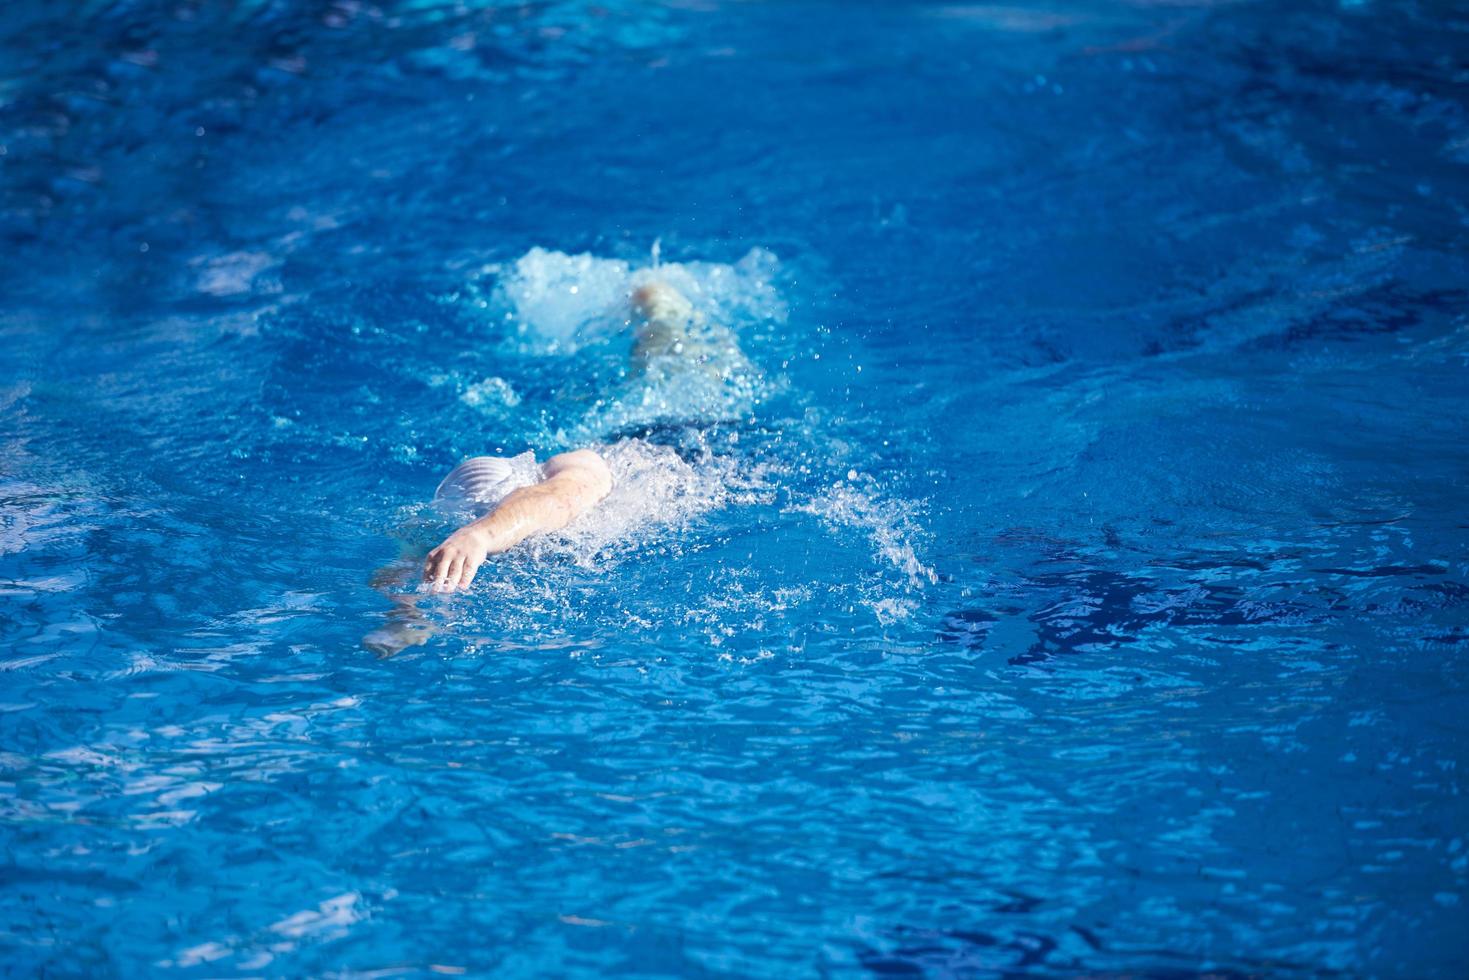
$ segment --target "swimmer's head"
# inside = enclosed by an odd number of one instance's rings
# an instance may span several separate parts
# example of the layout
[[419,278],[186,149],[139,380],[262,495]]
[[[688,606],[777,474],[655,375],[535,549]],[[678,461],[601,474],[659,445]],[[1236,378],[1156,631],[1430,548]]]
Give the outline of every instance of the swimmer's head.
[[492,508],[517,488],[536,482],[534,455],[528,452],[512,458],[491,456],[479,456],[466,460],[449,473],[439,485],[435,494],[435,500],[452,506],[468,505],[477,509]]

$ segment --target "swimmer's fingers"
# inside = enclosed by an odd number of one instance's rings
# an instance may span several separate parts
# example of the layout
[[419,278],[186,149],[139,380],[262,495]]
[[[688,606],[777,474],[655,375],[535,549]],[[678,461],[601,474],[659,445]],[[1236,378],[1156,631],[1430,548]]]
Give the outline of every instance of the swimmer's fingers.
[[466,590],[472,582],[478,570],[483,563],[483,559],[475,560],[471,558],[465,562],[456,587],[460,590]]
[[435,591],[453,591],[458,582],[466,561],[465,556],[461,553],[455,553],[444,565],[440,575],[436,581],[435,586]]
[[449,580],[450,570],[454,559],[456,555],[454,551],[444,546],[440,546],[429,554],[425,567],[424,580],[430,587],[432,591],[442,591]]
[[486,557],[488,549],[481,536],[462,528],[442,544],[430,552],[425,563],[423,577],[428,588],[435,592],[449,592],[467,589]]

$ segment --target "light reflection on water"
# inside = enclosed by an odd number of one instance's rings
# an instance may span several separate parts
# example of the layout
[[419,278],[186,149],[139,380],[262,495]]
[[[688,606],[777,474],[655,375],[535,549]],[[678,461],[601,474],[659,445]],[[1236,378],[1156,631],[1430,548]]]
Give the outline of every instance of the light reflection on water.
[[[0,16],[0,232],[7,244],[0,352],[0,946],[16,971],[318,974],[340,972],[1053,974],[1085,971],[1454,975],[1462,971],[1464,670],[1469,567],[1464,531],[1466,125],[1460,15],[1449,5],[1063,5],[339,4],[10,4]],[[367,582],[374,569],[443,530],[423,509],[439,477],[465,454],[617,442],[634,435],[677,448],[647,507],[503,558],[474,594],[427,604],[434,639],[383,661],[360,648],[388,604]],[[567,283],[613,297],[654,244],[726,313],[759,379],[693,429],[644,414],[613,322],[549,351],[520,327],[580,329],[601,314],[516,292],[505,270],[587,254]]]

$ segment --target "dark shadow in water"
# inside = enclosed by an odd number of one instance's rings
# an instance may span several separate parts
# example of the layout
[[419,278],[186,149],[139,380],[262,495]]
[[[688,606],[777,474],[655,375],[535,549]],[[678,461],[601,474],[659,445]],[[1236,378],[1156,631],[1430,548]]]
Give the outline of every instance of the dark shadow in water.
[[1081,965],[1072,959],[1067,962],[1047,962],[1059,945],[1055,940],[1039,934],[1022,932],[1006,939],[977,930],[943,930],[902,927],[895,931],[900,945],[886,952],[870,949],[859,952],[859,959],[864,968],[875,974],[895,977],[992,975],[1042,966],[1052,969],[1079,970]]
[[[896,947],[885,952],[870,948],[858,952],[859,963],[871,973],[888,977],[1003,977],[1029,975],[1041,970],[1044,975],[1098,975],[1075,955],[1057,955],[1061,945],[1055,938],[1027,930],[1004,937],[972,929],[929,929],[900,927],[894,931]],[[1151,980],[1182,980],[1186,978],[1207,978],[1211,980],[1242,980],[1249,977],[1309,972],[1318,976],[1333,974],[1277,961],[1242,961],[1239,967],[1200,968],[1186,965],[1170,966],[1162,964],[1197,962],[1198,957],[1171,950],[1137,951],[1136,960],[1159,965],[1126,970],[1122,975]],[[1089,929],[1074,925],[1069,929],[1093,952],[1106,953],[1101,940]],[[1113,957],[1109,966],[1100,975],[1118,975]]]
[[[1236,631],[1262,626],[1315,627],[1353,611],[1345,591],[1322,583],[1275,582],[1244,587],[1198,579],[1168,585],[1149,575],[1085,568],[1028,575],[1008,598],[1033,597],[1035,605],[1025,618],[1032,624],[1035,639],[1026,651],[1008,659],[1011,665],[1035,664],[1063,654],[1106,650],[1140,641],[1148,631],[1168,627],[1215,627],[1236,632],[1212,639],[1222,643],[1246,642]],[[1469,602],[1469,587],[1457,582],[1432,582],[1414,586],[1391,602],[1368,602],[1354,610],[1359,615],[1414,615]],[[954,610],[944,615],[935,638],[968,649],[981,649],[992,631],[1006,618],[1025,612],[1014,605]],[[1356,569],[1336,568],[1320,570],[1322,574],[1343,576],[1349,579],[1444,575],[1447,569],[1433,564]],[[1215,561],[1211,563],[1171,562],[1169,567],[1218,572],[1242,563]]]

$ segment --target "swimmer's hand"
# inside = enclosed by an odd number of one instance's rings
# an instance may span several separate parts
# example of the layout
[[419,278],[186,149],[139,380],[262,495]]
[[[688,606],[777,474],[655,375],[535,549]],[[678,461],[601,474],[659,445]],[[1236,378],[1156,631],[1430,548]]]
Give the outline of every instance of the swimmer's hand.
[[423,579],[437,592],[467,589],[488,555],[505,551],[534,534],[562,528],[605,497],[612,490],[611,472],[599,454],[585,449],[553,456],[542,469],[545,478],[539,483],[513,491],[487,516],[454,532],[427,556]]
[[432,591],[441,592],[467,588],[491,551],[493,544],[490,534],[476,524],[471,524],[456,531],[428,554],[424,572],[424,581],[431,584]]

